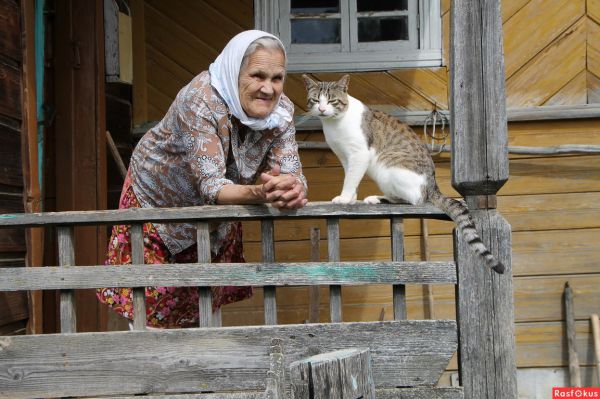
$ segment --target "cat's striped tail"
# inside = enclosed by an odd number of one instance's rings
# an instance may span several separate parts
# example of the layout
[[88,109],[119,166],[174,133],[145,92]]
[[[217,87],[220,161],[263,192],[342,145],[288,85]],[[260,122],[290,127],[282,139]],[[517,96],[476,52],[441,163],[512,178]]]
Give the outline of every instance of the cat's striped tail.
[[495,258],[483,243],[477,232],[476,228],[469,211],[464,202],[447,197],[441,193],[437,185],[428,193],[429,200],[437,207],[446,213],[455,223],[460,234],[474,251],[484,260],[486,265],[501,275],[504,271],[504,265]]

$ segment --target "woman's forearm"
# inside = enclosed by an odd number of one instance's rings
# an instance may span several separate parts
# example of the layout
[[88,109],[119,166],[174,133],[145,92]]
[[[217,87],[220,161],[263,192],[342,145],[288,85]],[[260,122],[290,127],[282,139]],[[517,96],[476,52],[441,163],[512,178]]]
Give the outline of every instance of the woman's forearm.
[[248,204],[259,204],[267,202],[266,198],[261,185],[247,185],[227,184],[222,187],[217,196],[216,202],[221,205]]

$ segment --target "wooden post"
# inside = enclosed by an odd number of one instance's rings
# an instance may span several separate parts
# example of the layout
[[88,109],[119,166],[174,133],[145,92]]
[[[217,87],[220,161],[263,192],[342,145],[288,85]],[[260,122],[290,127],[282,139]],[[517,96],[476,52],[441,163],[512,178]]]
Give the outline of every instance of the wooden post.
[[[404,230],[403,219],[398,217],[393,217],[391,220],[391,240],[392,246],[391,250],[392,254],[392,261],[404,261]],[[393,304],[394,320],[405,320],[407,317],[406,301],[405,294],[406,287],[402,284],[393,284]]]
[[565,283],[564,293],[565,315],[568,354],[569,374],[570,387],[582,387],[581,379],[581,375],[576,343],[575,316],[573,298],[573,291],[568,282]]
[[452,151],[452,185],[465,197],[482,240],[506,267],[503,276],[487,268],[462,239],[455,236],[455,259],[458,267],[457,302],[457,314],[459,334],[459,362],[460,378],[466,399],[512,399],[517,397],[514,331],[514,317],[511,254],[511,227],[495,210],[495,195],[508,178],[508,143],[504,85],[504,67],[500,2],[489,0],[472,1],[454,0],[451,5],[450,64]]
[[596,360],[596,364],[597,382],[600,387],[600,322],[598,314],[592,314],[591,317],[592,330],[593,334],[594,346]]
[[[328,238],[328,258],[329,262],[340,262],[340,245],[339,222],[339,218],[327,218]],[[332,323],[343,322],[342,309],[342,287],[339,285],[330,285],[329,289],[330,293],[330,317]]]
[[[147,322],[145,296],[145,287],[135,287],[133,290],[133,324],[134,330],[145,330]],[[131,227],[130,234],[132,258],[132,264],[137,265],[144,264],[143,226],[140,224],[132,224]]]
[[[274,223],[272,219],[265,219],[261,221],[262,244],[262,261],[265,263],[271,263],[275,261],[274,248]],[[264,286],[263,290],[264,294],[264,309],[265,325],[277,325],[276,290],[275,286]]]
[[372,376],[370,354],[369,349],[351,348],[317,355],[292,363],[290,367],[292,390],[294,399],[374,399],[376,393]]
[[264,399],[286,399],[285,390],[285,376],[284,357],[282,349],[282,343],[281,339],[275,338],[271,340],[271,345],[269,349],[270,365],[269,371],[267,372],[266,387],[264,395]]
[[[197,222],[197,249],[198,263],[211,263],[210,238],[210,231],[208,222]],[[209,327],[213,324],[212,321],[213,317],[212,310],[212,292],[210,287],[198,287],[199,295],[199,327]]]
[[[60,321],[61,333],[72,333],[76,332],[76,310],[74,290],[60,290]],[[73,227],[59,226],[57,229],[57,236],[59,255],[58,253],[60,266],[75,266],[74,241],[74,231]]]
[[[311,285],[309,288],[309,316],[308,321],[311,323],[319,323],[320,319],[319,315],[320,295],[319,286],[315,285]],[[311,246],[311,262],[318,262],[320,259],[320,228],[316,227],[312,227],[310,232]]]

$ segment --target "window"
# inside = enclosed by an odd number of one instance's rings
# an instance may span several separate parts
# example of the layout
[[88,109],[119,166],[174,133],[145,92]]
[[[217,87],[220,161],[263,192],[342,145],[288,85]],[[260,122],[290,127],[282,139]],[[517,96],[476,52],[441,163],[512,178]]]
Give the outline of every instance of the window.
[[288,66],[290,71],[352,71],[381,70],[402,67],[438,66],[442,65],[441,42],[441,21],[439,0],[255,0],[255,23],[257,28],[274,33],[282,39],[288,52]]

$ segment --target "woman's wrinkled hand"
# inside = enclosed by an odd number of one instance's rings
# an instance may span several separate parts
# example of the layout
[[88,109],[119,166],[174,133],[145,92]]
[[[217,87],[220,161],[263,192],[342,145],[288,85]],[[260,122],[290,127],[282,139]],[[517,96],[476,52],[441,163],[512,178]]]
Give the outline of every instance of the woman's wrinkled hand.
[[281,209],[297,209],[305,206],[308,201],[306,198],[306,193],[304,185],[300,179],[293,175],[289,174],[280,174],[280,166],[276,166],[268,173],[262,173],[260,177],[262,181],[262,191],[266,201],[270,203],[275,207]]

